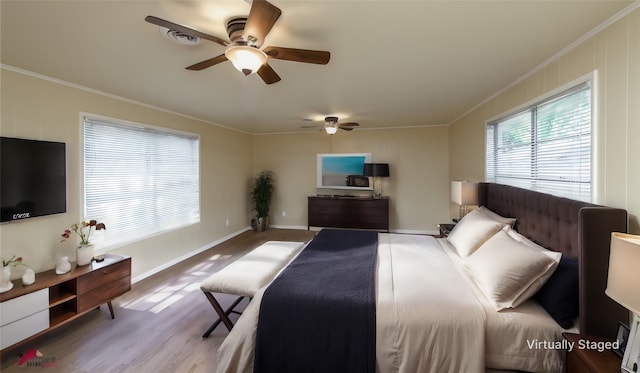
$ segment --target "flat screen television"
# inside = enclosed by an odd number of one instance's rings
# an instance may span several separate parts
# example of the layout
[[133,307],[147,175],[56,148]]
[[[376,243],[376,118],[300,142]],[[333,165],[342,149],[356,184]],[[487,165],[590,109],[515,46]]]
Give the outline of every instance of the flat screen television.
[[4,137],[0,137],[0,196],[1,222],[11,221],[53,214],[66,212],[66,143],[33,140]]

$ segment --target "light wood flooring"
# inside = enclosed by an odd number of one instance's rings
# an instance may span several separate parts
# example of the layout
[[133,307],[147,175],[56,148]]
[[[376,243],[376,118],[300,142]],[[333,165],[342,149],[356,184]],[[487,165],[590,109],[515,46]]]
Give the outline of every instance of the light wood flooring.
[[[228,333],[223,324],[219,325],[207,340],[200,337],[218,316],[199,289],[199,282],[251,249],[269,240],[296,241],[309,241],[316,232],[301,230],[270,229],[264,232],[245,232],[223,243],[133,285],[132,290],[114,301],[115,320],[111,320],[106,304],[67,325],[7,354],[1,364],[1,372],[121,372],[200,372],[215,373],[217,365],[217,349]],[[31,348],[38,349],[53,366],[47,367],[17,367],[19,353]],[[235,299],[231,296],[220,296],[224,308]]]

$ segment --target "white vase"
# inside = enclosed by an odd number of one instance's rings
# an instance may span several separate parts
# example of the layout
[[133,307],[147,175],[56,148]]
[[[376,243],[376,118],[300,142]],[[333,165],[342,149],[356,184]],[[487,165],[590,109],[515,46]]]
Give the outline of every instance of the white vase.
[[93,258],[94,254],[94,247],[91,243],[90,245],[80,245],[77,249],[77,258],[76,263],[78,266],[82,266],[90,264]]
[[2,293],[8,291],[13,288],[13,284],[11,281],[11,267],[9,266],[3,266],[1,271],[0,284],[0,293]]

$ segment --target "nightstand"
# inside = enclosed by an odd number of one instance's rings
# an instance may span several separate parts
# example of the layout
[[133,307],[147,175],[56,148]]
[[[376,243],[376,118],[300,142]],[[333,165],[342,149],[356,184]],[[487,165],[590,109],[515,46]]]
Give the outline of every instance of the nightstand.
[[438,225],[440,237],[447,237],[453,229],[455,226],[455,224],[446,223],[445,223],[438,224]]
[[567,373],[619,373],[621,370],[621,358],[616,355],[611,349],[607,348],[601,351],[594,347],[596,343],[610,343],[614,342],[612,339],[571,333],[563,333],[563,337],[569,342],[573,343],[573,349],[567,352],[566,364],[567,366]]

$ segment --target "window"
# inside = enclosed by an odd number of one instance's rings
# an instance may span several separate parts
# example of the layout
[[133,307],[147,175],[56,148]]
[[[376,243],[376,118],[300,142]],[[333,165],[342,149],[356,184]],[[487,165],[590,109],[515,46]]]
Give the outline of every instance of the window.
[[104,222],[107,227],[108,242],[109,246],[131,241],[163,231],[198,222],[200,218],[199,199],[199,139],[197,135],[179,133],[151,127],[120,123],[110,120],[84,117],[84,217]]
[[589,81],[560,94],[550,97],[512,115],[488,123],[486,129],[486,181],[511,185],[584,201],[591,202],[591,130],[592,126],[591,87]]

